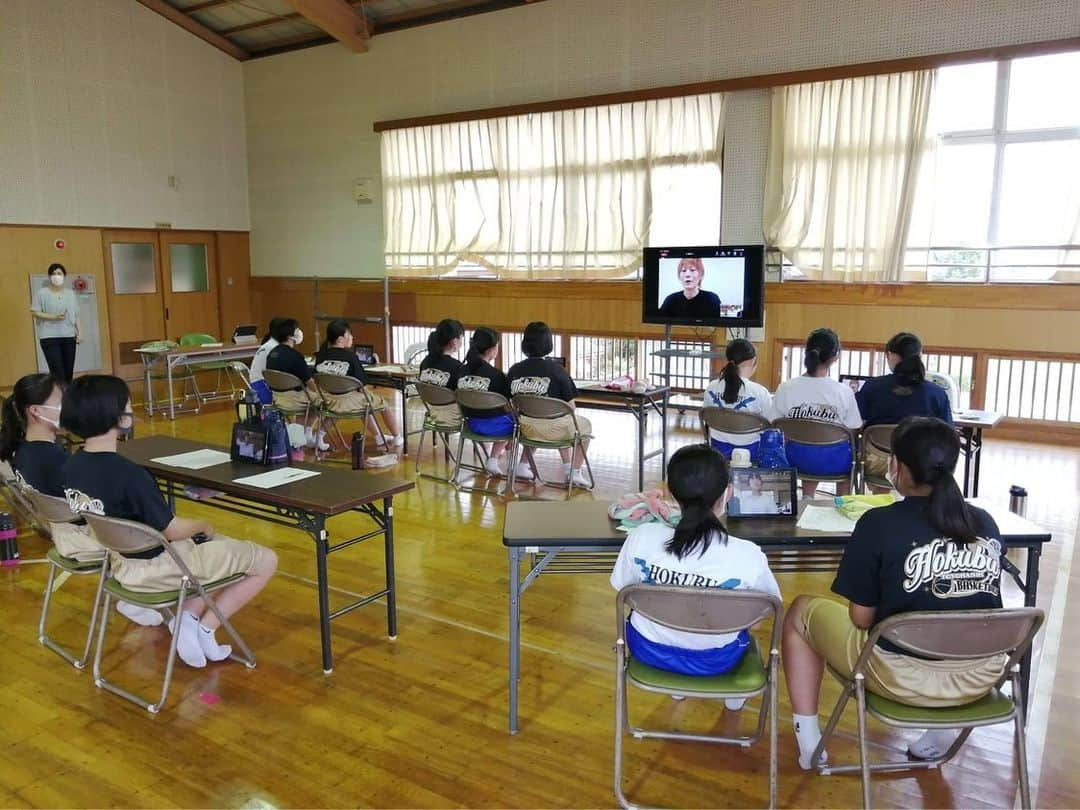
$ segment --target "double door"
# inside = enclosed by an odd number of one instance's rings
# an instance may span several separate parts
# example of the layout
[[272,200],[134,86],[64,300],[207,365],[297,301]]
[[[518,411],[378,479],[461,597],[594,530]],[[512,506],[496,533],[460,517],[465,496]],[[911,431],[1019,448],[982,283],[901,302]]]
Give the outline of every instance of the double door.
[[103,232],[103,241],[113,366],[115,373],[129,379],[142,375],[142,362],[135,350],[147,342],[166,339],[178,342],[183,335],[195,333],[211,334],[219,338],[219,295],[216,259],[216,238],[213,232],[179,231],[115,230]]

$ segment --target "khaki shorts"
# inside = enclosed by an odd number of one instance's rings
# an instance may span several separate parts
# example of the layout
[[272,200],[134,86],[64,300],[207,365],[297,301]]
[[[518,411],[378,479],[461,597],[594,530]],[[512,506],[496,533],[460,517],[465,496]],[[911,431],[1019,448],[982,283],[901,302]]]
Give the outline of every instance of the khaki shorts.
[[96,539],[91,528],[87,525],[78,525],[70,523],[49,523],[53,542],[57,550],[61,555],[81,561],[85,561],[104,558],[105,549]]
[[386,406],[385,402],[381,396],[367,388],[368,397],[366,399],[362,391],[355,391],[339,396],[327,394],[325,400],[328,410],[332,413],[354,413],[363,411],[367,409],[369,399],[371,409],[375,411],[384,410]]
[[890,455],[872,446],[867,446],[865,460],[865,474],[883,478],[887,472]]
[[[963,705],[979,699],[993,687],[1004,674],[1005,656],[979,660],[929,661],[887,651],[875,646],[868,660],[865,670],[865,687],[871,692],[907,705],[929,708],[939,708]],[[799,631],[813,649],[825,658],[829,666],[849,679],[868,636],[868,631],[857,627],[851,622],[847,606],[829,598],[813,598],[805,604]]]
[[312,408],[316,408],[322,403],[322,399],[318,394],[307,389],[300,391],[273,392],[273,404],[283,409],[292,411],[304,409],[310,405]]
[[431,417],[435,422],[441,426],[456,428],[460,427],[462,420],[462,415],[459,406],[455,403],[445,405],[431,405],[427,406]]
[[575,432],[574,418],[576,417],[577,426],[583,438],[589,438],[592,434],[592,425],[588,418],[578,415],[572,416],[568,414],[554,419],[536,419],[524,416],[520,417],[519,422],[522,435],[528,439],[545,442],[558,442],[569,441],[573,439]]
[[[178,554],[193,575],[204,585],[239,573],[248,574],[259,569],[270,569],[270,550],[251,542],[238,540],[222,535],[216,535],[212,540],[197,545],[190,539],[173,542],[171,546]],[[174,590],[179,587],[182,573],[170,554],[164,552],[150,560],[129,559],[115,553],[111,555],[113,577],[128,589],[140,592],[154,592]]]

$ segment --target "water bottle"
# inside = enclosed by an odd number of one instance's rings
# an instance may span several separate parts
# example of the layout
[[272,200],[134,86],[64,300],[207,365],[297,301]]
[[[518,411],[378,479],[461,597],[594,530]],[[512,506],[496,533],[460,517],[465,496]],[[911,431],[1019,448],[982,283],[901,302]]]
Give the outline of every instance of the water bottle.
[[351,443],[352,470],[360,470],[364,468],[365,433],[361,431],[353,432]]
[[0,512],[0,567],[13,567],[18,565],[20,561],[15,524],[11,515],[5,512]]
[[1026,516],[1027,491],[1024,487],[1017,485],[1012,485],[1009,492],[1010,496],[1009,507],[1010,511],[1022,517]]

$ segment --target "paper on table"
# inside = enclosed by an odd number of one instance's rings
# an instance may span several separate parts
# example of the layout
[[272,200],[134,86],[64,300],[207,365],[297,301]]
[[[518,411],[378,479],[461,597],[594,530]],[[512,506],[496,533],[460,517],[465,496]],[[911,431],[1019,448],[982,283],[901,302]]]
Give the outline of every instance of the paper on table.
[[797,527],[801,529],[828,532],[852,532],[855,526],[855,522],[848,519],[833,506],[821,506],[807,505],[797,521]]
[[274,470],[250,476],[234,479],[234,483],[266,489],[272,488],[319,475],[320,472],[290,467],[282,467]]
[[202,469],[229,462],[231,458],[229,453],[211,449],[202,449],[179,454],[151,459],[151,461],[169,466],[191,469]]

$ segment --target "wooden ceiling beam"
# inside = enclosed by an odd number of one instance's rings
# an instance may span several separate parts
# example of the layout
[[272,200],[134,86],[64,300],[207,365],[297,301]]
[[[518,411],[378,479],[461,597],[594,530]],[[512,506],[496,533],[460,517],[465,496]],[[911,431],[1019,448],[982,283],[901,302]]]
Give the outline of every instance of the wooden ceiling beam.
[[286,2],[307,19],[354,52],[359,53],[367,50],[368,31],[363,17],[357,14],[349,3],[344,0],[286,0]]
[[240,0],[204,0],[204,2],[200,2],[184,8],[180,9],[183,14],[191,15],[203,11],[208,10],[237,2]]
[[242,61],[249,59],[251,54],[239,46],[180,11],[161,0],[137,0],[140,4],[162,16],[196,36],[236,59]]

